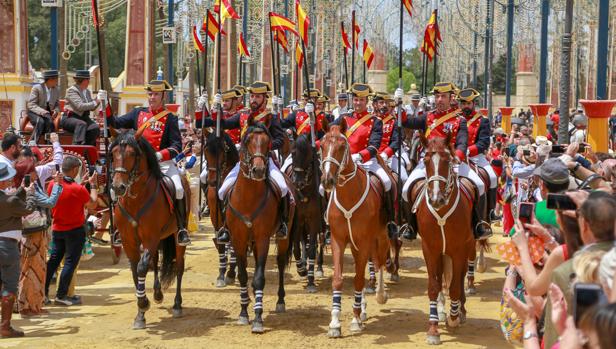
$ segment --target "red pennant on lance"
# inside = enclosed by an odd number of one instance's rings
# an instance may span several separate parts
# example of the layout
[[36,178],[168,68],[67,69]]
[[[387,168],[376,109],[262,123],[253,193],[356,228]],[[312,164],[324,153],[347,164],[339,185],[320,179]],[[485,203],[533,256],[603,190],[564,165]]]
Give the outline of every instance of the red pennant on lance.
[[288,48],[288,40],[284,31],[280,31],[276,30],[274,34],[275,41],[277,41],[287,54],[289,53]]
[[412,17],[412,9],[413,7],[412,0],[401,0],[404,6],[411,17]]
[[351,50],[351,45],[348,39],[348,36],[345,31],[344,25],[345,24],[341,22],[341,28],[342,42],[343,46],[345,49],[345,53],[347,53],[350,48]]
[[370,69],[371,65],[373,62],[375,56],[372,50],[367,41],[368,40],[364,40],[363,45],[363,57],[365,62],[368,69]]
[[[242,18],[238,15],[229,2],[229,0],[216,0],[215,3],[214,7],[214,11],[215,13],[219,13],[221,17],[221,23],[224,23],[224,20],[228,18],[234,19],[238,19]],[[220,6],[220,5],[222,1],[222,6]]]
[[274,31],[289,31],[293,33],[297,36],[300,34],[295,30],[295,23],[289,19],[279,14],[274,12],[269,12],[270,25],[270,29]]
[[295,2],[297,18],[297,24],[299,35],[305,44],[309,43],[308,42],[308,30],[310,23],[310,21],[305,12],[301,7],[300,0],[296,0]]
[[299,69],[302,69],[303,64],[303,60],[304,54],[303,56],[303,51],[299,43],[299,41],[296,41],[296,61]]
[[356,23],[354,23],[353,27],[353,36],[356,49],[359,50],[359,35],[361,32],[361,30],[358,24]]
[[[212,13],[213,12],[208,11],[207,16],[208,20],[203,22],[202,30],[204,30],[212,41],[215,41],[215,38],[218,33],[219,30],[221,30],[221,35],[226,35],[226,33],[223,27],[222,29],[220,25]],[[208,26],[206,29],[206,21]]]
[[438,54],[438,48],[439,42],[442,42],[437,17],[437,10],[434,10],[426,27],[425,31],[422,45],[420,51],[424,53],[428,58],[430,62],[434,56]]
[[199,29],[198,31],[196,24],[194,27],[193,25],[192,31],[193,41],[195,49],[201,51],[199,52],[204,52],[205,50],[202,40],[200,36]]
[[92,0],[92,15],[93,23],[94,27],[98,27],[98,11],[97,0]]
[[238,51],[241,57],[242,56],[250,57],[250,53],[249,52],[245,41],[242,33],[239,34]]

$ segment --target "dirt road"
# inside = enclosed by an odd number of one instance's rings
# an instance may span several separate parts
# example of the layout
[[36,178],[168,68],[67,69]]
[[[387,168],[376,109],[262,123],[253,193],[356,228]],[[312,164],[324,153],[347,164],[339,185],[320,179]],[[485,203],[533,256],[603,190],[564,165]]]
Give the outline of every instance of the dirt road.
[[[304,291],[304,281],[297,275],[294,264],[287,271],[287,313],[274,314],[277,287],[275,259],[270,256],[267,266],[264,308],[265,334],[251,335],[249,326],[235,325],[240,310],[238,284],[221,289],[214,286],[218,265],[218,256],[211,240],[212,232],[208,225],[205,232],[193,236],[193,245],[188,249],[187,270],[184,276],[183,293],[184,318],[174,319],[171,315],[175,286],[166,291],[163,305],[154,305],[146,315],[148,329],[137,331],[131,329],[133,319],[136,314],[135,292],[127,262],[124,256],[118,265],[112,266],[109,247],[95,247],[96,257],[82,264],[79,271],[77,293],[83,296],[84,305],[67,308],[51,306],[47,315],[23,319],[19,316],[14,316],[14,325],[26,331],[26,338],[15,340],[0,340],[0,347],[7,348],[202,348],[365,348],[379,346],[390,348],[424,348],[428,318],[427,275],[418,241],[403,247],[401,280],[397,283],[388,283],[389,302],[384,305],[377,305],[374,295],[368,297],[368,319],[363,333],[350,335],[349,328],[352,317],[352,259],[347,249],[341,319],[343,339],[331,339],[327,337],[331,306],[331,257],[327,255],[325,261],[325,278],[318,280],[319,293],[309,294]],[[441,324],[443,348],[510,348],[499,331],[498,313],[504,266],[493,253],[488,258],[489,267],[486,273],[477,274],[478,294],[467,299],[468,321],[458,329],[448,330]],[[153,277],[150,272],[147,282],[148,297],[152,300],[151,288]],[[253,318],[252,303],[248,312]],[[502,238],[492,238],[494,244]]]

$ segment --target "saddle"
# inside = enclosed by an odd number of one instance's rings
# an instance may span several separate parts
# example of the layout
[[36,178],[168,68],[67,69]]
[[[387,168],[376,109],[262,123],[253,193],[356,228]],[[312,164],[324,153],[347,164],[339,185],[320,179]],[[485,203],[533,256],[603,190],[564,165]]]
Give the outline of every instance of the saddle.
[[174,213],[175,203],[175,186],[172,180],[169,176],[164,175],[162,178],[161,182],[161,186],[163,190],[163,192],[168,203],[170,208],[170,213]]
[[474,163],[471,161],[469,161],[469,165],[473,171],[475,171],[479,176],[483,182],[486,189],[487,191],[487,188],[490,188],[490,179],[487,171],[482,167],[478,166]]

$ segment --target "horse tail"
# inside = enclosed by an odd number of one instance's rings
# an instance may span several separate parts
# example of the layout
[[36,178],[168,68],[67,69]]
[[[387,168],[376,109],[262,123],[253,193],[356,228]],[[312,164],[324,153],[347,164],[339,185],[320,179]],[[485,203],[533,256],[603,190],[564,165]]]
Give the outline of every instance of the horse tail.
[[161,275],[160,279],[163,289],[167,288],[171,285],[174,280],[176,276],[177,272],[175,264],[176,258],[176,246],[174,233],[166,238],[160,241],[159,249],[162,255],[160,266]]
[[294,211],[292,222],[292,226],[290,231],[288,235],[288,247],[286,253],[286,265],[288,266],[290,265],[294,249],[298,247],[295,246],[297,241],[300,241],[297,245],[298,245],[301,251],[301,235],[300,237],[301,232],[299,228],[298,219],[297,208],[296,204]]

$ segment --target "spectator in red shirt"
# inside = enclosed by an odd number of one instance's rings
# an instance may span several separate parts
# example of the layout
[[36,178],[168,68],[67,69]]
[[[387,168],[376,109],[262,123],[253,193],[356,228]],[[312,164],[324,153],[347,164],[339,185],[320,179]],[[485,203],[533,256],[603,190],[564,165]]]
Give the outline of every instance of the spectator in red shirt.
[[[90,185],[90,192],[81,184],[76,183],[74,179],[79,174],[81,163],[76,157],[66,156],[62,163],[62,171],[64,177],[61,183],[62,192],[55,206],[52,210],[52,237],[54,246],[47,264],[45,291],[46,299],[48,299],[49,287],[52,277],[56,272],[63,258],[65,259],[64,266],[61,272],[56,293],[55,304],[69,306],[80,302],[76,299],[67,296],[68,289],[75,270],[79,262],[86,237],[85,225],[85,209],[95,207],[98,196],[97,187],[97,178],[96,173],[87,180]],[[47,188],[48,194],[52,192],[53,182]]]

